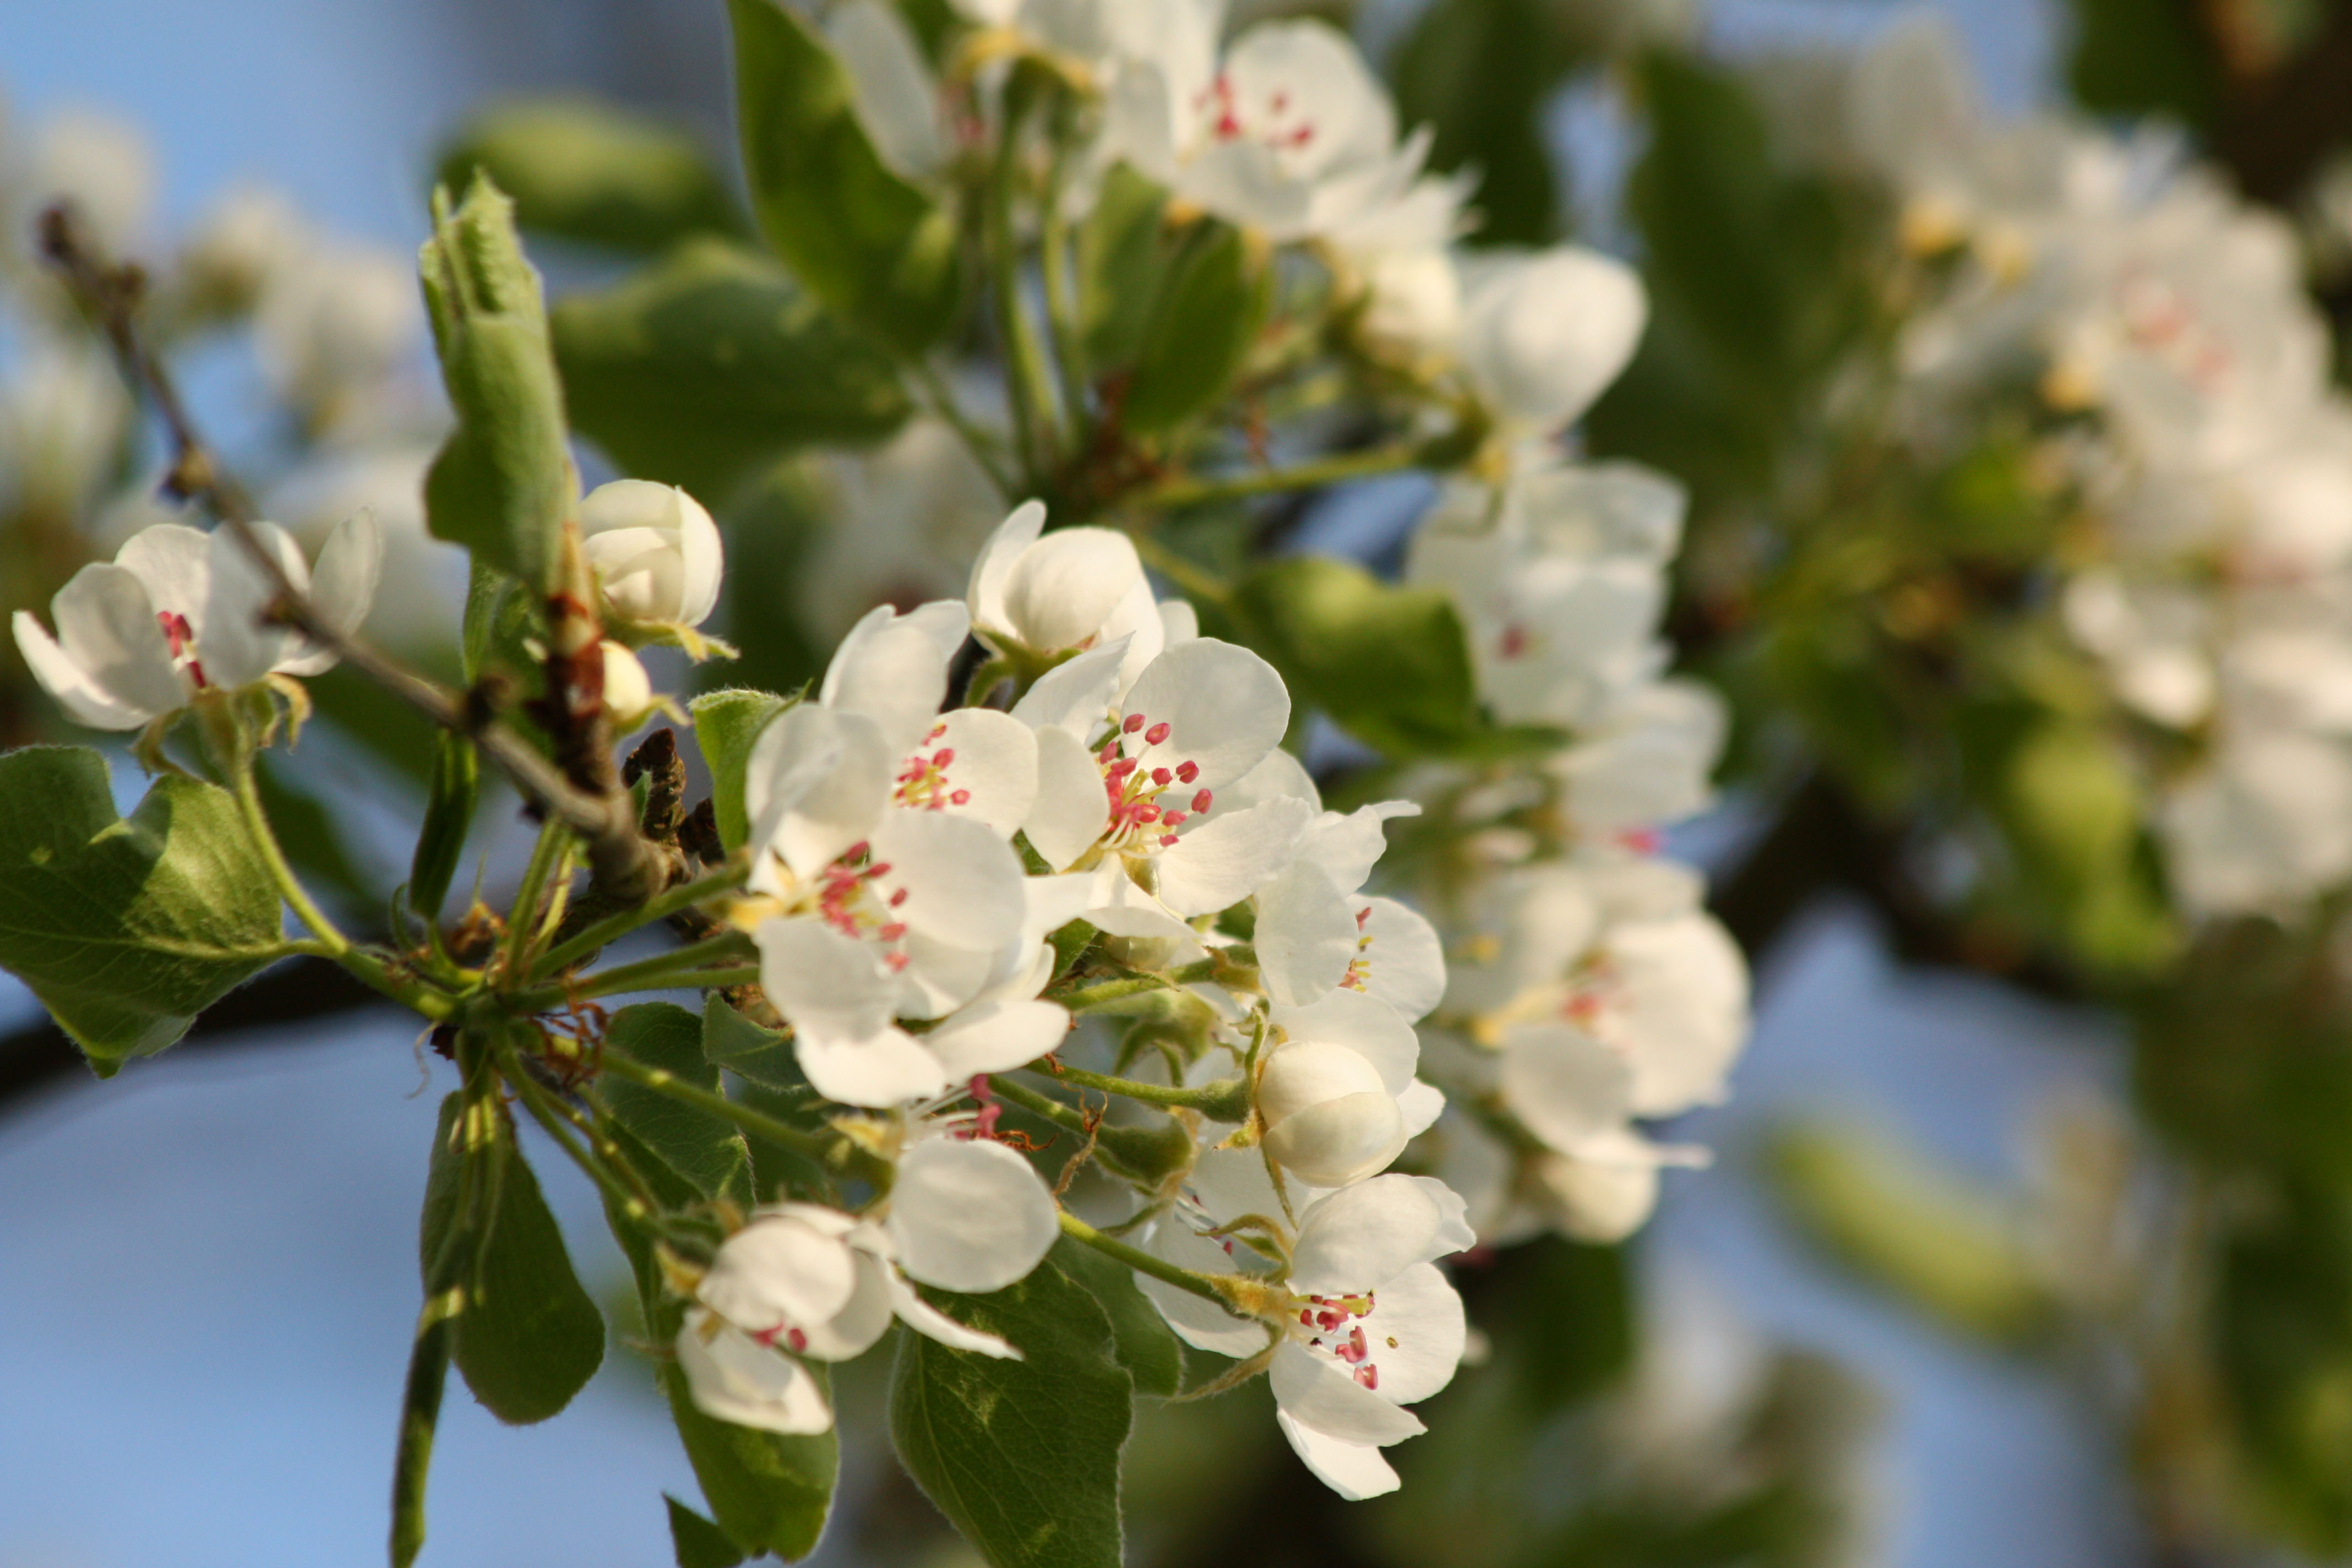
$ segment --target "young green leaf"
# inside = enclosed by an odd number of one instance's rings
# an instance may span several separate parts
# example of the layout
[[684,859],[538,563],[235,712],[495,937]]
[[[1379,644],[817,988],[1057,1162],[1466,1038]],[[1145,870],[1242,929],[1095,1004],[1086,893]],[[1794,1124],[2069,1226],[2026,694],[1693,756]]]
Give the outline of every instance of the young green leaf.
[[[520,1425],[541,1421],[562,1411],[603,1361],[605,1335],[601,1314],[576,1278],[558,1227],[515,1141],[511,1125],[493,1092],[471,1098],[453,1093],[442,1107],[420,1228],[420,1250],[429,1292],[436,1288],[435,1267],[451,1239],[470,1263],[455,1286],[463,1295],[451,1305],[452,1355],[477,1398],[503,1422]],[[484,1195],[471,1222],[466,1213],[469,1191]]]
[[413,857],[408,893],[409,907],[428,921],[437,921],[464,850],[479,796],[479,760],[473,740],[452,730],[436,733],[434,763],[425,814]]
[[770,0],[728,0],[733,32],[739,133],[756,218],[770,245],[806,286],[828,305],[904,353],[919,353],[943,335],[955,315],[959,279],[954,220],[936,202],[882,162],[857,117],[851,79],[815,31],[798,14]]
[[669,1494],[664,1494],[677,1568],[734,1568],[744,1561],[745,1552],[715,1524]]
[[461,204],[453,209],[446,190],[434,194],[435,235],[421,249],[420,267],[445,384],[457,423],[426,477],[425,498],[429,531],[543,594],[555,587],[562,531],[578,490],[567,447],[564,407],[550,345],[538,275],[524,257],[514,228],[513,205],[478,174]]
[[1248,641],[1281,670],[1295,697],[1319,708],[1342,728],[1395,758],[1443,753],[1464,742],[1479,726],[1475,684],[1465,630],[1452,599],[1442,590],[1386,585],[1355,564],[1324,557],[1290,557],[1260,565],[1235,586],[1234,614],[1244,622]]
[[1023,1352],[1020,1360],[1002,1360],[950,1349],[902,1328],[891,1380],[890,1419],[895,1448],[908,1473],[967,1540],[994,1568],[1116,1568],[1122,1559],[1118,1459],[1131,1424],[1132,1382],[1118,1362],[1111,1322],[1093,1295],[1048,1259],[1017,1285],[983,1296],[925,1291],[942,1310],[976,1330],[1000,1335]]
[[1205,219],[1186,240],[1171,271],[1158,290],[1149,319],[1143,325],[1131,379],[1121,409],[1122,423],[1131,433],[1147,436],[1164,434],[1214,405],[1230,386],[1262,324],[1271,289],[1272,272],[1262,257],[1254,256],[1240,229]]
[[34,747],[0,755],[0,964],[26,984],[103,1077],[112,1075],[128,1058],[159,1052],[178,1040],[202,1009],[284,953],[278,894],[230,795],[212,784],[173,773],[160,777],[128,819],[116,815],[105,759],[87,748]]
[[[674,1363],[664,1367],[662,1380],[679,1436],[720,1531],[745,1547],[794,1561],[812,1552],[823,1531],[838,1471],[838,1442],[835,1431],[808,1436],[785,1436],[723,1422],[702,1413],[691,1401],[683,1373]],[[823,1386],[830,1383],[825,1367],[814,1363],[810,1369]]]
[[896,429],[910,412],[891,360],[874,342],[845,327],[772,261],[722,240],[704,237],[691,242],[609,291],[567,298],[551,310],[552,339],[574,425],[631,474],[681,485],[715,503],[754,470],[810,442],[874,442]]
[[656,253],[695,234],[744,234],[748,228],[721,174],[697,137],[669,124],[610,103],[573,96],[508,100],[488,110],[464,127],[440,157],[438,181],[449,189],[464,189],[478,169],[513,197],[521,226],[570,239],[646,254]]
[[792,1053],[788,1037],[758,1025],[735,1009],[716,991],[707,995],[701,1022],[703,1057],[715,1067],[724,1068],[760,1086],[781,1090],[807,1089],[806,1080]]
[[[612,1111],[647,1148],[706,1197],[725,1197],[745,1206],[752,1201],[749,1154],[740,1133],[731,1122],[611,1073],[600,1080],[601,1092]],[[706,1059],[703,1049],[704,1019],[673,1004],[652,1003],[628,1006],[613,1015],[606,1037],[607,1048],[712,1092],[720,1092],[719,1069]]]
[[743,783],[749,756],[761,731],[790,703],[788,700],[771,693],[729,689],[698,697],[689,705],[696,734],[712,779],[712,799],[721,842],[730,850],[740,848],[750,837]]
[[1132,1269],[1066,1235],[1055,1243],[1048,1260],[1091,1293],[1107,1316],[1113,1336],[1114,1355],[1131,1376],[1137,1393],[1163,1398],[1172,1396],[1181,1385],[1182,1347],[1165,1320],[1137,1286]]
[[1079,323],[1088,363],[1097,374],[1125,366],[1135,357],[1150,317],[1150,307],[1171,258],[1172,248],[1163,230],[1167,191],[1121,162],[1106,173],[1098,198],[1077,231],[1076,259]]

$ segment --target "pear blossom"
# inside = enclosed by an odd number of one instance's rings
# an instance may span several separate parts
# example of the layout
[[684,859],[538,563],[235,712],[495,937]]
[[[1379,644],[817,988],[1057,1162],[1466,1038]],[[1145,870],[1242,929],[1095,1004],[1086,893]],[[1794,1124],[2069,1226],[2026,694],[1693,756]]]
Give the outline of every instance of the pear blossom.
[[965,587],[971,562],[1003,516],[994,480],[945,420],[918,416],[889,441],[869,452],[831,454],[821,468],[827,506],[793,592],[792,606],[815,637],[836,642],[860,616],[882,603],[903,608],[953,595]]
[[1132,541],[1116,530],[1088,526],[1043,532],[1046,512],[1042,503],[1032,500],[1015,509],[992,534],[974,563],[966,600],[975,637],[993,650],[1034,660],[1124,640],[1119,689],[1121,692],[1171,641],[1167,608],[1156,603]]
[[1060,1234],[1052,1197],[1028,1163],[999,1143],[941,1138],[917,1142],[901,1155],[887,1213],[878,1219],[793,1201],[765,1207],[724,1242],[700,1281],[674,1344],[697,1406],[717,1418],[788,1434],[822,1432],[833,1425],[830,1405],[804,1361],[847,1361],[873,1347],[895,1318],[952,1348],[1003,1359],[1021,1354],[1002,1338],[967,1328],[924,1301],[908,1281],[966,1292],[997,1290],[1027,1277]]
[[[723,569],[723,550],[719,530],[708,511],[680,488],[639,479],[619,479],[599,486],[578,504],[583,549],[596,574],[607,610],[620,622],[661,630],[675,639],[687,639],[717,608]],[[702,639],[693,638],[688,645],[692,652]]]
[[1192,638],[1166,648],[1118,695],[1124,645],[1099,647],[1047,672],[1015,706],[1012,716],[1034,730],[1038,769],[1035,805],[1023,827],[1029,843],[1052,868],[1094,871],[1096,894],[1085,918],[1115,936],[1194,939],[1186,921],[1237,904],[1286,867],[1316,811],[1304,800],[1278,797],[1240,805],[1218,803],[1218,790],[1241,779],[1274,751],[1289,721],[1289,699],[1280,677],[1256,654],[1214,638]]
[[[337,657],[294,628],[263,622],[278,592],[232,532],[158,523],[126,542],[113,561],[83,566],[51,602],[54,637],[29,611],[17,611],[12,623],[18,648],[38,681],[78,721],[100,730],[138,730],[178,710],[205,689],[234,690],[281,676],[315,675],[333,666]],[[268,521],[254,525],[256,533],[327,624],[341,633],[354,630],[367,615],[382,557],[381,537],[372,516],[362,510],[340,524],[319,556],[315,574],[284,531]]]
[[1218,59],[1213,44],[1223,6],[1179,4],[1156,7],[1165,32],[1150,49],[1126,57],[1108,89],[1107,150],[1208,213],[1260,230],[1277,244],[1321,235],[1391,200],[1413,183],[1427,154],[1426,132],[1399,142],[1394,105],[1350,39],[1327,24],[1312,21],[1267,22],[1249,28]]
[[[1467,1336],[1462,1302],[1433,1260],[1475,1244],[1461,1198],[1436,1179],[1399,1174],[1382,1175],[1315,1197],[1291,1224],[1281,1198],[1248,1150],[1205,1152],[1188,1179],[1174,1211],[1156,1223],[1149,1242],[1155,1252],[1185,1267],[1213,1274],[1239,1274],[1263,1286],[1268,1321],[1250,1324],[1148,1276],[1138,1282],[1180,1336],[1198,1348],[1229,1355],[1265,1354],[1280,1428],[1302,1460],[1339,1495],[1354,1501],[1395,1489],[1399,1480],[1379,1450],[1425,1430],[1405,1407],[1444,1389],[1461,1359]],[[1252,1237],[1265,1238],[1287,1269],[1244,1244]]]

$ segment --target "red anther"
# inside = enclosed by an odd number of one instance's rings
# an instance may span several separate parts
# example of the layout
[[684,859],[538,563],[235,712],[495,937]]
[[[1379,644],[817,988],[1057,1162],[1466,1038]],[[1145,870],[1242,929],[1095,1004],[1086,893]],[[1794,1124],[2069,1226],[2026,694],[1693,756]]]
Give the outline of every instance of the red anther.
[[1179,842],[1179,836],[1172,833],[1161,835],[1158,842],[1162,848],[1171,847]]
[[866,868],[863,875],[870,879],[882,877],[888,874],[893,868],[891,863],[882,862]]
[[1118,742],[1115,739],[1105,743],[1097,753],[1098,763],[1110,764],[1118,755]]
[[945,768],[951,764],[957,752],[951,748],[943,748],[934,753],[931,759],[932,765],[941,768]]
[[1175,771],[1177,779],[1182,783],[1191,784],[1197,778],[1200,770],[1196,763],[1188,760],[1180,763]]
[[1151,726],[1144,734],[1144,739],[1147,744],[1155,746],[1164,742],[1171,732],[1171,724],[1165,721]]
[[840,858],[845,860],[854,860],[863,857],[870,852],[870,842],[861,840],[848,847]]
[[1160,815],[1160,810],[1155,805],[1139,805],[1133,810],[1133,820],[1141,823],[1149,823],[1158,820]]
[[1504,629],[1499,645],[1500,656],[1506,658],[1517,658],[1526,652],[1528,641],[1528,637],[1525,627],[1517,623],[1512,623]]
[[[1202,789],[1193,795],[1190,809],[1195,814],[1203,814],[1211,809],[1213,800],[1213,791]],[[1190,768],[1193,765],[1187,763],[1186,767]]]
[[886,967],[895,973],[903,970],[908,963],[908,956],[903,952],[893,952],[886,956]]
[[1181,811],[1171,810],[1164,813],[1161,819],[1166,826],[1171,828],[1179,826],[1188,819],[1188,815]]
[[892,893],[887,900],[888,906],[895,909],[903,904],[908,897],[909,889],[902,887]]
[[1172,774],[1169,769],[1162,767],[1154,769],[1150,776],[1155,784],[1164,787],[1171,782]]
[[1145,716],[1139,713],[1126,715],[1121,726],[1122,733],[1133,733],[1142,729],[1146,721]]
[[883,925],[877,933],[882,941],[894,942],[903,939],[908,927],[903,922],[895,921]]
[[1327,1331],[1335,1331],[1346,1319],[1346,1314],[1336,1310],[1328,1310],[1317,1315],[1317,1325]]
[[178,658],[184,655],[193,638],[192,628],[185,616],[171,611],[157,612],[157,620],[167,639],[168,649],[172,658]]
[[1287,92],[1276,91],[1269,98],[1269,107],[1273,113],[1280,114],[1286,110],[1288,103]]
[[1314,1321],[1311,1310],[1307,1309],[1301,1309],[1299,1315],[1299,1320],[1302,1326],[1314,1327]]
[[1110,763],[1106,776],[1118,780],[1123,780],[1133,772],[1138,764],[1135,759],[1122,757]]
[[958,805],[963,805],[969,804],[971,797],[970,790],[960,789],[951,793],[948,799],[950,803]]
[[1358,911],[1355,920],[1360,931],[1363,929],[1371,912],[1370,907],[1367,906]]
[[1356,1368],[1354,1374],[1356,1381],[1369,1390],[1377,1390],[1379,1384],[1377,1366],[1368,1363]]
[[805,1352],[807,1345],[807,1337],[803,1330],[792,1328],[786,1331],[786,1339],[793,1352],[796,1353]]
[[1358,1325],[1351,1331],[1349,1347],[1355,1358],[1360,1360],[1369,1356],[1369,1349],[1365,1333],[1361,1326]]

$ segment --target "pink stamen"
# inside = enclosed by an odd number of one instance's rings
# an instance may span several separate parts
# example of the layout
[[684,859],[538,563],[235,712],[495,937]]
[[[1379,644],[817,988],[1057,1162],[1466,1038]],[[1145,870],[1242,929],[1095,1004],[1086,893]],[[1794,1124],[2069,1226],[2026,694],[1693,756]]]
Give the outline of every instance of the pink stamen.
[[1171,732],[1171,725],[1165,721],[1154,725],[1145,732],[1144,739],[1147,744],[1156,746],[1164,742]]
[[1169,769],[1162,767],[1154,769],[1150,776],[1154,784],[1164,787],[1171,782],[1172,774]]
[[[1198,777],[1199,770],[1197,763],[1191,761],[1186,761],[1179,764],[1175,771],[1178,781],[1186,784],[1191,784]],[[1206,809],[1197,805],[1195,809]]]
[[1142,729],[1147,721],[1144,715],[1138,713],[1126,716],[1121,727],[1122,732],[1131,734]]
[[[1204,814],[1211,809],[1213,800],[1213,792],[1207,789],[1202,789],[1193,795],[1191,805],[1193,814]],[[1187,763],[1184,767],[1190,768],[1193,765]],[[1191,782],[1188,777],[1185,782]]]

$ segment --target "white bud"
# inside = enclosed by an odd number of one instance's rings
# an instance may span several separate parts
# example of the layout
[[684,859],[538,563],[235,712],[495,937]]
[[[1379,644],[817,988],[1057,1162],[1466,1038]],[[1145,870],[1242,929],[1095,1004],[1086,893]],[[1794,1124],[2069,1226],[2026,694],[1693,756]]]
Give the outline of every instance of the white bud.
[[640,479],[622,479],[601,486],[582,500],[578,512],[585,553],[597,573],[605,598],[614,616],[629,621],[687,626],[699,626],[716,608],[723,567],[719,533],[709,512],[681,489]]
[[1578,247],[1560,247],[1531,256],[1509,258],[1485,264],[1471,283],[1462,353],[1465,368],[1476,389],[1504,416],[1548,429],[1564,425],[1580,416],[1627,364],[1646,324],[1647,300],[1639,277],[1620,261]]
[[1402,1112],[1370,1059],[1342,1045],[1300,1040],[1277,1048],[1267,1058],[1257,1086],[1257,1108],[1265,1128],[1264,1147],[1275,1160],[1310,1185],[1340,1187],[1378,1173],[1401,1152],[1408,1140]]
[[602,644],[604,661],[604,701],[616,735],[633,731],[654,712],[656,700],[651,680],[641,661],[625,646],[608,639]]
[[1591,1159],[1559,1153],[1545,1153],[1532,1162],[1531,1172],[1559,1231],[1575,1240],[1605,1245],[1622,1241],[1643,1224],[1654,1208],[1659,1184],[1658,1165],[1653,1161]]
[[1356,331],[1366,351],[1391,363],[1412,365],[1451,353],[1462,331],[1462,289],[1454,259],[1442,249],[1381,253],[1363,262],[1366,303]]

